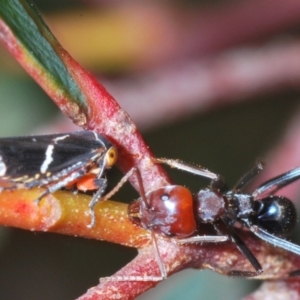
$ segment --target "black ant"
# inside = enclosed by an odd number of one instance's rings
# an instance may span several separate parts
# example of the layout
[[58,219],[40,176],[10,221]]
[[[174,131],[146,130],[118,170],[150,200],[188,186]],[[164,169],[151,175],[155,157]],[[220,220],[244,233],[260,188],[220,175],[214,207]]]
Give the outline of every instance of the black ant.
[[[235,225],[239,223],[247,228],[263,241],[290,252],[300,255],[300,247],[280,237],[292,232],[295,227],[297,218],[295,206],[290,200],[282,196],[272,196],[276,191],[300,178],[300,166],[275,177],[263,183],[251,194],[242,192],[253,178],[263,170],[263,163],[257,163],[254,168],[244,175],[231,191],[227,188],[221,176],[201,167],[194,166],[178,160],[161,158],[155,159],[155,163],[163,163],[175,168],[211,179],[210,187],[200,190],[195,196],[185,187],[177,185],[170,185],[145,193],[142,182],[141,176],[138,169],[134,168],[126,174],[114,190],[102,199],[107,199],[121,187],[133,173],[136,173],[140,187],[141,197],[129,204],[128,211],[129,219],[135,224],[151,231],[153,239],[153,243],[161,273],[161,277],[143,276],[129,276],[121,277],[115,276],[101,279],[104,281],[108,280],[117,281],[158,281],[168,277],[165,267],[159,255],[155,237],[156,234],[174,238],[181,244],[210,242],[214,243],[228,241],[234,242],[239,250],[252,265],[256,271],[231,271],[226,275],[231,276],[253,277],[261,274],[263,270],[259,262],[236,232]],[[197,228],[205,223],[210,224],[215,231],[216,235],[197,235]]]

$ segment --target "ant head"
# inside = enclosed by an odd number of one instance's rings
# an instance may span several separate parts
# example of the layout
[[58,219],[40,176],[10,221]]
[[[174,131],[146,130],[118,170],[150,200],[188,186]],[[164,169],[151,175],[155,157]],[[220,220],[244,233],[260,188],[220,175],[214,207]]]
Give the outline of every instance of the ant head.
[[130,220],[135,224],[147,229],[151,229],[157,233],[163,234],[167,236],[174,236],[180,238],[189,236],[194,233],[196,226],[196,222],[193,209],[193,197],[190,191],[184,187],[175,185],[170,186],[166,186],[150,192],[146,194],[147,203],[144,203],[143,199],[141,198],[129,204],[128,213]]

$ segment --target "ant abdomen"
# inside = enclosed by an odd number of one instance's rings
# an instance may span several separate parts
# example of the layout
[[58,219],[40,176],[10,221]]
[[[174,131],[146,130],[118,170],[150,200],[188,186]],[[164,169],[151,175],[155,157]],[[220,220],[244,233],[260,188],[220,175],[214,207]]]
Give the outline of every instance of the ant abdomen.
[[261,228],[264,229],[270,233],[281,236],[284,236],[292,232],[296,225],[297,215],[295,207],[293,203],[288,199],[282,196],[270,196],[254,202],[254,209],[256,213],[254,219],[254,223]]

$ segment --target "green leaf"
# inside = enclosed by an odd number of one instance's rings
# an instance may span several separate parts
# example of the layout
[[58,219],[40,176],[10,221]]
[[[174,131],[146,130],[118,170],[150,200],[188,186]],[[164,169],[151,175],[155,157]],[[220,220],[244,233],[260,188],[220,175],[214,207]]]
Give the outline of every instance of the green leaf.
[[[53,84],[56,90],[61,94],[63,98],[67,98],[73,102],[77,103],[82,108],[86,109],[86,99],[76,82],[71,75],[63,61],[64,50],[58,42],[42,19],[33,2],[29,0],[0,0],[0,16],[13,33],[14,37],[23,48],[20,54],[21,55],[29,56],[28,64],[34,63],[33,67],[37,68],[36,73],[42,73],[49,82],[48,83],[49,88],[53,88]],[[5,41],[3,42],[7,43],[10,41]],[[45,85],[43,88],[46,90]]]

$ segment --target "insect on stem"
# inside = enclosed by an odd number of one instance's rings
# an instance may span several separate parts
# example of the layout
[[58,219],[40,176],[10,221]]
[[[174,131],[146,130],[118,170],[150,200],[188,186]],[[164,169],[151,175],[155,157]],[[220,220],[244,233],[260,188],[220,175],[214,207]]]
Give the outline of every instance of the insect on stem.
[[105,176],[106,171],[114,165],[117,159],[117,149],[102,135],[92,131],[80,131],[71,133],[4,138],[0,138],[0,181],[2,190],[10,190],[23,188],[28,189],[37,187],[47,189],[36,201],[38,204],[42,198],[62,188],[71,189],[75,191],[96,191],[89,205],[91,216],[91,228],[95,223],[94,207],[104,193],[107,183]]
[[[279,175],[263,183],[251,194],[244,192],[246,186],[263,168],[263,164],[259,163],[241,178],[233,189],[229,189],[220,175],[199,166],[191,165],[179,160],[160,158],[152,159],[157,163],[162,163],[174,168],[209,179],[211,185],[207,188],[201,189],[195,194],[185,187],[180,185],[168,185],[149,191],[145,192],[142,178],[139,169],[134,167],[128,172],[110,192],[103,196],[107,184],[106,173],[115,163],[117,159],[117,148],[103,136],[91,130],[71,133],[8,138],[0,138],[0,181],[2,190],[9,190],[22,188],[29,189],[36,187],[42,187],[47,190],[37,199],[38,203],[44,196],[63,188],[84,192],[89,191],[96,191],[89,205],[89,209],[91,217],[90,228],[95,226],[96,220],[94,209],[97,203],[109,199],[135,174],[139,187],[140,197],[128,204],[128,218],[134,224],[151,231],[153,251],[161,274],[157,276],[116,276],[100,279],[104,281],[158,281],[167,277],[167,269],[160,252],[158,238],[172,239],[180,244],[233,242],[241,253],[252,265],[253,270],[232,270],[226,275],[250,277],[256,276],[264,271],[257,259],[235,230],[235,225],[240,224],[247,228],[260,239],[272,245],[293,253],[300,256],[300,246],[287,241],[280,237],[290,234],[295,227],[297,219],[296,210],[292,202],[283,196],[274,196],[275,192],[300,178],[300,167]],[[214,235],[203,235],[202,230],[203,225],[210,228]],[[300,274],[296,269],[292,274]]]

